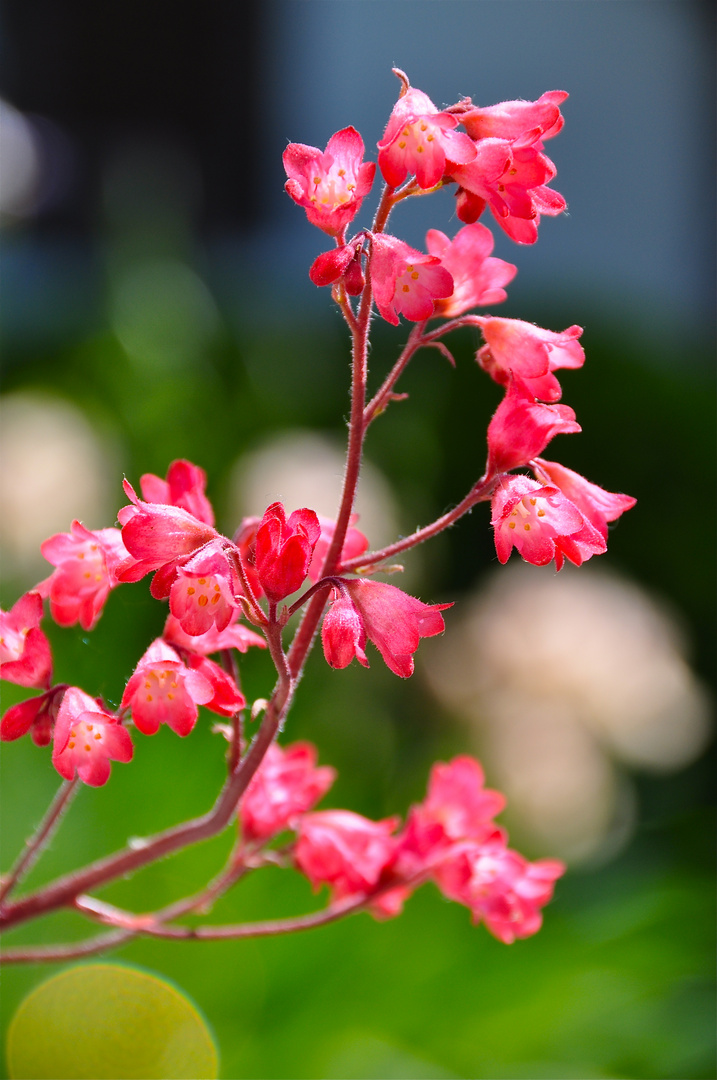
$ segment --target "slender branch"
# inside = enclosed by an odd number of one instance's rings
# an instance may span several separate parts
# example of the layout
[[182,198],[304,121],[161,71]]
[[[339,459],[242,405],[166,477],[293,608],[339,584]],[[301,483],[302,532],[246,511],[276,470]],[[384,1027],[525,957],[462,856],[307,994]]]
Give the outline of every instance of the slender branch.
[[25,848],[9,873],[4,877],[0,886],[0,903],[15,888],[29,871],[37,860],[59,825],[63,814],[70,804],[78,789],[78,777],[72,780],[63,782],[54,797],[40,825],[34,835],[26,841]]
[[102,934],[78,943],[70,943],[48,946],[17,946],[0,952],[0,964],[60,962],[75,959],[80,959],[108,951],[121,945],[135,937],[134,933],[122,930],[116,930],[109,933]]

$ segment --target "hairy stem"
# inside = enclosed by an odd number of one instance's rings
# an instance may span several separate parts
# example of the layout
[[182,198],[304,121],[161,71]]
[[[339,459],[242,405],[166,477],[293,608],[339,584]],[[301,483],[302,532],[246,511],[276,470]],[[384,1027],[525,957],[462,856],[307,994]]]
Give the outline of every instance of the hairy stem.
[[4,877],[0,886],[0,902],[4,900],[30,870],[58,827],[63,814],[69,806],[78,789],[78,777],[72,780],[63,782],[57,792],[35,834],[26,841],[24,850],[9,873]]

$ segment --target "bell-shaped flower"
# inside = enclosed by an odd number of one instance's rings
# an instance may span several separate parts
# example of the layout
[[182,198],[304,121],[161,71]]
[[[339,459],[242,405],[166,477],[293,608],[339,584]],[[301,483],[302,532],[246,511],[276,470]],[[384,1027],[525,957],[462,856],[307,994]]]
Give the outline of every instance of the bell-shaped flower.
[[[342,582],[342,596],[335,601],[325,617],[322,635],[325,657],[330,665],[337,668],[346,667],[355,656],[364,666],[368,666],[364,648],[367,638],[373,642],[390,670],[401,677],[408,678],[414,671],[413,653],[417,650],[421,638],[442,633],[445,628],[441,611],[451,607],[452,603],[428,605],[411,596],[394,586],[369,580],[355,579]],[[349,604],[353,605],[353,614],[349,609]]]
[[166,723],[177,735],[186,736],[192,731],[198,717],[198,706],[207,704],[215,697],[215,691],[206,676],[199,671],[189,670],[181,661],[177,653],[161,639],[155,639],[140,660],[124,691],[121,705],[123,709],[131,708],[133,720],[138,729],[147,735],[155,734],[161,723]]
[[488,449],[488,474],[492,476],[525,465],[540,454],[548,443],[558,434],[579,432],[581,428],[575,419],[575,412],[569,406],[541,404],[533,399],[518,380],[511,380],[504,398],[498,407],[489,424],[487,433]]
[[526,561],[534,565],[545,565],[555,559],[556,568],[560,570],[566,557],[576,565],[580,565],[594,554],[604,553],[607,545],[602,534],[588,521],[577,507],[561,493],[557,487],[544,485],[523,475],[512,475],[504,478],[493,495],[491,524],[494,528],[496,550],[500,563],[506,563],[514,546]]
[[254,568],[261,587],[270,601],[276,602],[296,591],[306,578],[316,544],[319,539],[321,530],[317,516],[313,511],[305,508],[294,511],[287,519],[283,505],[278,501],[268,507],[257,529],[254,547]]
[[534,468],[543,482],[553,485],[580,510],[587,521],[607,539],[608,523],[617,520],[621,514],[635,505],[637,500],[633,497],[618,493],[611,493],[588,481],[579,474],[558,463],[536,458]]
[[205,471],[201,468],[184,459],[171,462],[165,481],[153,474],[143,474],[140,479],[140,486],[145,502],[177,506],[186,510],[196,518],[210,526],[214,526],[214,512],[205,492],[207,479]]
[[521,100],[505,101],[490,107],[476,107],[462,113],[461,120],[471,138],[477,140],[494,137],[514,141],[537,136],[542,140],[554,137],[563,128],[564,120],[559,107],[568,96],[566,91],[549,91],[533,102]]
[[[334,536],[336,521],[317,514],[320,527],[320,536],[315,546],[313,556],[308,571],[308,576],[312,582],[317,582],[320,576],[324,561]],[[369,548],[369,542],[366,536],[353,525],[359,516],[354,515],[346,532],[337,573],[341,571],[341,563],[363,554]]]
[[512,376],[524,384],[526,394],[538,400],[551,403],[558,401],[561,396],[561,387],[553,372],[562,368],[577,369],[585,363],[585,353],[578,340],[583,332],[581,327],[574,325],[561,332],[554,332],[520,320],[486,316],[478,318],[486,344],[477,352],[476,359],[482,368],[499,384],[508,385]]
[[390,116],[383,138],[378,144],[379,152],[378,163],[385,180],[391,187],[396,188],[411,174],[415,176],[419,186],[425,190],[435,187],[443,177],[447,161],[464,164],[472,161],[477,152],[470,136],[454,130],[460,121],[449,112],[440,112],[425,93],[409,86],[400,96]]
[[338,236],[358,212],[363,198],[370,191],[375,173],[375,163],[363,162],[364,146],[361,136],[353,127],[348,127],[336,133],[330,138],[324,152],[315,147],[292,143],[284,150],[283,161],[285,170],[289,178],[285,185],[286,191],[296,203],[304,208],[310,222],[332,236]]
[[93,698],[77,687],[69,687],[63,696],[55,724],[52,763],[59,773],[67,780],[72,780],[76,773],[82,781],[91,786],[103,786],[109,778],[111,769],[110,760],[128,763],[133,757],[133,746],[129,733],[115,718],[104,711]]
[[299,820],[297,831],[298,835],[294,856],[298,869],[307,876],[314,890],[325,884],[330,887],[333,901],[356,894],[370,894],[376,887],[384,870],[394,858],[397,840],[392,836],[398,821],[394,818],[375,822],[347,810],[330,810],[304,814]]
[[169,597],[170,611],[177,619],[186,633],[192,636],[203,635],[215,626],[217,632],[222,632],[230,623],[240,607],[236,599],[238,587],[234,572],[225,554],[216,543],[210,543],[177,566]]
[[35,697],[11,707],[4,715],[0,724],[0,741],[14,741],[29,732],[33,742],[40,747],[48,745],[52,739],[53,731],[57,715],[66,686],[61,684]]
[[247,842],[265,841],[285,829],[294,827],[299,817],[312,809],[332,785],[336,776],[335,770],[328,766],[317,767],[317,753],[314,746],[305,742],[297,742],[284,748],[273,742],[268,749],[259,768],[251,780],[239,806],[242,835]]
[[31,591],[22,596],[8,612],[0,611],[0,678],[25,687],[49,687],[52,673],[52,659],[49,641],[39,626],[43,615],[43,603],[39,592]]
[[119,584],[118,571],[123,559],[127,556],[119,529],[112,528],[91,531],[75,519],[72,523],[70,533],[57,534],[41,543],[41,551],[44,558],[57,568],[50,577],[39,584],[35,589],[44,597],[49,597],[51,617],[61,626],[71,626],[78,622],[86,630],[91,630],[99,618],[110,591]]
[[191,653],[187,658],[188,666],[193,672],[197,672],[206,679],[213,691],[213,696],[207,701],[202,703],[208,709],[222,716],[231,717],[246,706],[246,699],[237,686],[234,680],[220,665],[206,657]]
[[434,300],[434,315],[450,318],[458,316],[476,306],[500,303],[508,297],[504,288],[516,275],[517,267],[501,259],[490,256],[494,245],[494,239],[489,229],[478,223],[463,227],[452,240],[439,230],[429,230],[426,236],[426,246],[431,255],[439,258],[443,267],[452,275],[455,289],[449,298]]
[[236,649],[243,654],[252,646],[267,648],[267,642],[264,638],[238,621],[239,612],[235,611],[234,620],[220,632],[214,626],[200,636],[191,636],[184,631],[179,621],[170,613],[167,618],[162,636],[168,644],[178,649],[200,655],[207,656],[226,649]]
[[316,258],[309,271],[310,278],[315,285],[322,287],[333,284],[341,280],[348,294],[352,296],[357,296],[362,292],[365,282],[362,265],[363,241],[347,244],[323,253]]
[[369,266],[375,301],[381,316],[392,325],[398,324],[400,314],[413,321],[423,321],[434,315],[434,301],[453,295],[453,278],[436,257],[419,252],[395,237],[385,234],[374,234],[372,240],[372,251]]

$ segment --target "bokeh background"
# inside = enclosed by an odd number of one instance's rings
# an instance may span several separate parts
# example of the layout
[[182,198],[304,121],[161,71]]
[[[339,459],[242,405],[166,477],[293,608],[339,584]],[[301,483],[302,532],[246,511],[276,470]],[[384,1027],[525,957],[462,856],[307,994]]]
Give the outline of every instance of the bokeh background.
[[[491,783],[508,791],[511,838],[531,857],[560,854],[571,864],[538,937],[505,948],[428,886],[412,898],[402,918],[380,925],[364,915],[301,937],[216,944],[133,943],[118,956],[176,980],[210,1019],[228,1078],[713,1077],[713,742],[710,716],[714,682],[713,268],[714,34],[712,4],[669,0],[510,0],[315,0],[87,5],[69,0],[6,1],[2,11],[0,147],[3,283],[2,511],[3,607],[47,572],[36,545],[78,516],[92,529],[112,524],[123,499],[120,482],[187,456],[207,469],[220,525],[226,530],[276,497],[332,514],[340,473],[348,379],[348,345],[327,293],[311,286],[306,269],[326,242],[283,193],[282,151],[289,140],[321,145],[341,126],[357,126],[371,154],[398,92],[390,67],[397,64],[440,106],[468,93],[481,105],[566,88],[566,127],[550,150],[570,213],[544,222],[535,248],[519,248],[497,235],[495,252],[520,267],[501,313],[555,329],[584,324],[587,367],[561,380],[584,432],[559,446],[559,459],[607,488],[637,495],[638,505],[612,533],[608,555],[575,572],[497,565],[485,508],[406,562],[406,586],[426,601],[456,600],[444,639],[422,643],[415,678],[403,685],[380,665],[337,673],[313,657],[285,738],[312,738],[341,775],[326,802],[376,817],[403,811],[422,795],[431,761],[469,750],[482,756]],[[472,362],[477,340],[469,333],[455,338],[456,371],[427,351],[404,379],[411,400],[393,407],[370,432],[361,521],[375,546],[424,523],[462,496],[483,467],[485,425],[500,395]],[[208,807],[222,780],[223,753],[206,714],[187,743],[167,731],[139,741],[132,767],[115,766],[107,788],[82,791],[59,837],[31,877],[35,883]],[[95,632],[50,629],[59,677],[116,703],[139,655],[164,622],[144,583],[115,591]],[[9,864],[57,785],[48,754],[23,741],[3,748],[3,865]],[[106,889],[107,898],[140,911],[186,894],[220,866],[231,839],[227,835]],[[218,904],[213,917],[222,922],[312,910],[317,901],[297,875],[266,870]],[[392,229],[420,248],[427,227],[458,229],[449,192],[401,208]],[[54,969],[35,966],[4,973],[3,1026],[25,993]],[[48,942],[82,936],[80,921],[64,913],[15,934],[15,941]],[[377,325],[370,369],[378,380],[406,336]],[[263,697],[272,682],[265,656],[245,658],[246,693]],[[4,708],[22,694],[4,683]]]

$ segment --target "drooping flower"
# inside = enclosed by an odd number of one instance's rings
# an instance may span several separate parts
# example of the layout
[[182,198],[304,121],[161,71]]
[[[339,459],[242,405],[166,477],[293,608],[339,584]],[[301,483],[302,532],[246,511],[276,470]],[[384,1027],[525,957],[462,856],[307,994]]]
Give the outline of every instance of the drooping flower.
[[582,429],[576,421],[574,412],[569,406],[544,404],[534,400],[519,380],[511,380],[504,398],[498,407],[489,424],[487,433],[488,449],[488,474],[495,475],[525,465],[540,454],[556,434],[578,432]]
[[53,731],[57,715],[66,686],[62,685],[52,688],[44,693],[13,706],[5,713],[0,724],[0,741],[14,741],[29,732],[33,742],[40,747],[48,745],[52,739]]
[[124,691],[121,704],[123,709],[131,708],[133,721],[140,731],[147,735],[155,734],[161,723],[166,723],[177,735],[186,736],[191,732],[198,718],[198,705],[206,705],[215,697],[215,690],[203,672],[188,669],[181,661],[177,653],[161,639],[156,639],[141,658]]
[[236,649],[243,654],[252,646],[267,648],[267,642],[264,638],[238,621],[239,611],[234,613],[234,621],[221,631],[217,631],[215,626],[199,636],[191,636],[185,632],[177,619],[170,613],[167,618],[162,636],[168,644],[182,650],[205,656],[213,654],[225,649]]
[[129,733],[115,718],[104,711],[93,698],[77,687],[69,687],[63,696],[55,725],[52,764],[66,780],[72,780],[77,772],[82,781],[91,786],[102,786],[107,782],[111,770],[110,759],[127,764],[133,757],[133,746]]
[[426,235],[426,246],[431,255],[439,258],[443,267],[452,275],[455,289],[449,298],[434,300],[434,315],[450,318],[457,316],[476,306],[500,303],[508,297],[503,287],[513,280],[517,272],[517,267],[491,255],[494,243],[491,231],[481,224],[470,224],[461,229],[452,240],[439,230],[429,230]]
[[60,626],[71,626],[78,622],[86,630],[92,629],[99,618],[110,591],[119,583],[118,573],[120,565],[127,555],[119,529],[112,528],[91,531],[75,519],[72,523],[70,533],[57,534],[41,543],[41,551],[44,558],[57,569],[35,588],[44,597],[49,597],[51,615]]
[[305,508],[294,511],[287,520],[283,505],[278,501],[268,507],[257,529],[254,547],[254,568],[261,587],[270,601],[276,602],[296,591],[305,580],[321,530],[317,516],[313,511]]
[[322,635],[325,657],[330,665],[337,668],[346,667],[355,656],[364,666],[369,666],[363,649],[368,638],[377,647],[389,669],[407,679],[414,671],[413,653],[417,650],[421,637],[429,637],[443,632],[445,628],[441,611],[451,607],[452,603],[429,605],[411,596],[394,586],[369,580],[356,579],[343,582],[341,595],[325,615]]
[[294,201],[305,209],[309,221],[331,236],[338,236],[359,210],[363,198],[370,191],[377,166],[371,162],[363,163],[364,144],[360,134],[351,126],[336,133],[330,138],[324,152],[316,147],[293,143],[289,144],[283,155],[283,162],[288,178],[284,188]]
[[606,543],[602,534],[557,487],[544,485],[523,475],[506,476],[493,495],[491,523],[494,527],[496,551],[500,562],[505,564],[515,546],[524,560],[535,565],[545,565],[555,559],[556,567],[560,571],[565,557],[577,565],[606,550]]
[[237,612],[239,604],[236,599],[239,589],[235,574],[224,552],[215,545],[210,543],[177,566],[175,578],[171,586],[169,598],[171,612],[177,619],[186,633],[193,636],[204,635],[214,626],[219,633],[228,626]]
[[187,664],[191,671],[200,673],[209,684],[213,692],[213,696],[205,702],[200,702],[209,710],[225,717],[230,717],[246,706],[246,699],[237,686],[234,680],[220,665],[206,657],[191,653],[187,658]]
[[461,120],[471,138],[478,140],[493,137],[514,141],[529,136],[538,135],[541,140],[551,138],[558,134],[565,123],[559,106],[570,96],[565,91],[549,91],[533,102],[521,100],[513,100],[486,107],[475,107],[461,113]]
[[608,523],[617,520],[621,514],[634,506],[637,500],[633,497],[619,493],[611,493],[588,481],[579,474],[558,463],[536,458],[535,463],[540,479],[557,487],[581,512],[588,521],[607,539]]
[[292,828],[298,817],[313,808],[331,786],[336,776],[335,770],[328,766],[316,766],[317,755],[315,747],[305,742],[298,742],[283,748],[274,742],[269,748],[259,768],[251,780],[241,801],[239,810],[243,837],[248,841],[266,840],[288,827]]
[[294,854],[296,865],[308,878],[315,890],[323,884],[329,885],[334,901],[356,894],[369,894],[375,889],[384,870],[394,858],[397,840],[392,835],[398,820],[393,818],[375,822],[347,810],[330,810],[305,814],[298,820],[298,838]]
[[180,459],[171,463],[165,481],[153,474],[143,474],[140,479],[140,485],[144,500],[149,503],[155,503],[180,507],[186,510],[196,518],[210,526],[214,526],[214,512],[205,492],[207,477],[203,469],[184,459]]
[[393,109],[382,139],[378,144],[379,152],[378,163],[385,180],[393,188],[399,187],[409,174],[414,175],[420,187],[426,191],[438,184],[446,170],[447,161],[465,164],[475,157],[476,151],[472,140],[465,134],[454,130],[460,122],[451,113],[439,111],[426,94],[410,86],[402,93]]
[[38,592],[30,591],[22,596],[8,612],[0,611],[0,678],[27,687],[50,687],[53,660],[47,636],[38,628],[43,615],[42,598]]
[[319,255],[315,260],[310,268],[309,275],[313,283],[319,287],[330,285],[342,280],[347,293],[352,296],[357,296],[362,292],[365,282],[362,265],[363,240],[332,249]]
[[372,240],[372,252],[369,265],[375,301],[381,316],[392,325],[398,324],[400,314],[413,321],[422,321],[433,316],[435,300],[451,296],[453,289],[453,278],[436,257],[419,252],[395,237],[385,234],[374,234]]
[[554,332],[520,320],[486,316],[478,318],[486,344],[477,352],[476,359],[482,368],[499,384],[508,385],[512,377],[524,384],[526,394],[545,402],[553,403],[561,398],[561,387],[553,372],[561,368],[577,369],[585,362],[585,353],[578,340],[583,332],[581,327],[574,325],[561,332]]

